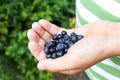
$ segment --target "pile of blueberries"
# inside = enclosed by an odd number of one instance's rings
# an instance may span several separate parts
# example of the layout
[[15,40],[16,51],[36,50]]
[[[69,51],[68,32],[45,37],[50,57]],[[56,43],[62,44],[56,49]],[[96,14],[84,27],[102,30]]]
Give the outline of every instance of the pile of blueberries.
[[83,35],[77,35],[77,34],[73,32],[69,35],[68,35],[66,31],[63,31],[59,34],[54,34],[52,37],[53,40],[45,44],[44,51],[46,54],[46,58],[50,58],[54,59],[62,56],[67,53],[68,49],[75,43],[79,40],[81,40],[83,37]]

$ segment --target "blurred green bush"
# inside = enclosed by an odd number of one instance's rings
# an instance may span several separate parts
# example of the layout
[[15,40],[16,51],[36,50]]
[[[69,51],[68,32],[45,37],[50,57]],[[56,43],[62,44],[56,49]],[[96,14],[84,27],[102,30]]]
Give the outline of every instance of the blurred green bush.
[[74,26],[75,16],[75,1],[73,0],[0,0],[0,80],[53,80],[52,75],[53,74],[47,71],[40,71],[36,69],[37,60],[32,56],[27,47],[28,41],[26,34],[27,31],[30,27],[31,29],[31,25],[34,21],[38,21],[38,20],[43,18],[50,21],[59,26],[61,26],[65,28],[71,28]]

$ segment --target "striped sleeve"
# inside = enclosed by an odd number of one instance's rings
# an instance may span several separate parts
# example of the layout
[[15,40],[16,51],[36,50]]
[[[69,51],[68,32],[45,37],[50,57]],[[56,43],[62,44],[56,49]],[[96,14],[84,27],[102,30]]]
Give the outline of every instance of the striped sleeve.
[[[96,21],[103,20],[107,20],[116,22],[120,22],[120,0],[103,0],[105,1],[99,0],[76,0],[76,26],[79,26],[89,23]],[[91,80],[120,80],[120,56],[114,56],[116,57],[112,57],[100,62],[100,63],[97,64],[93,66],[86,70],[86,72],[88,76],[90,79]]]

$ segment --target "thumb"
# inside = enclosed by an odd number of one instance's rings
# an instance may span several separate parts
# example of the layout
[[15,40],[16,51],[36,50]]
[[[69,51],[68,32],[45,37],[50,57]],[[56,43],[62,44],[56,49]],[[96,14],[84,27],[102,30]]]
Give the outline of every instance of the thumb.
[[69,62],[70,62],[68,58],[62,57],[55,59],[47,59],[39,62],[37,66],[39,70],[48,70],[53,72],[57,72],[71,68],[70,67]]

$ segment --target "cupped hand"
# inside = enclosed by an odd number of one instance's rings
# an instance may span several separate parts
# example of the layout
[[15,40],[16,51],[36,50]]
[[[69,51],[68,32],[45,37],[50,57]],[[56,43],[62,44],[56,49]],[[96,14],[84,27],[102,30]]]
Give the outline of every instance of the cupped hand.
[[[58,72],[68,74],[73,74],[81,72],[93,65],[113,55],[107,54],[110,53],[110,49],[108,46],[109,42],[108,37],[109,32],[109,28],[108,26],[113,23],[111,23],[106,21],[99,21],[89,24],[85,25],[81,27],[67,30],[59,27],[43,19],[38,22],[34,22],[31,29],[29,29],[28,33],[27,33],[29,41],[28,45],[29,49],[34,57],[39,61],[38,66],[37,64],[38,69],[43,70],[48,70],[54,72]],[[62,30],[66,30],[68,34],[75,32],[76,34],[80,34],[84,35],[84,38],[76,43],[72,46],[69,49],[67,53],[63,56],[56,59],[46,59],[45,54],[43,50],[44,46],[47,42],[51,41],[52,37],[53,34],[57,34],[61,32]],[[107,50],[104,49],[108,48],[107,49]]]

